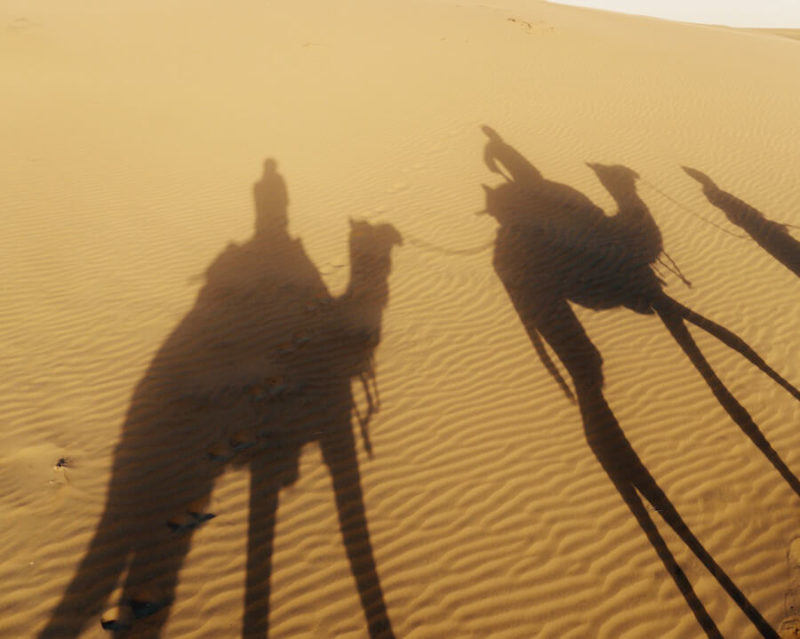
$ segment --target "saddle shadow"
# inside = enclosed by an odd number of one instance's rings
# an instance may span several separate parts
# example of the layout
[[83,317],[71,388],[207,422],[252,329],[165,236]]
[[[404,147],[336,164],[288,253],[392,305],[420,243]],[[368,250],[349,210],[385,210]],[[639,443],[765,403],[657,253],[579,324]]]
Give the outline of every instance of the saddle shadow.
[[731,194],[722,190],[705,174],[693,168],[682,167],[687,174],[702,185],[704,194],[710,203],[724,212],[729,221],[746,231],[755,242],[797,276],[800,277],[800,241],[793,238],[785,225],[769,220],[763,213]]
[[731,347],[798,398],[798,390],[772,370],[744,341],[723,327],[681,305],[663,291],[664,283],[651,268],[664,247],[659,229],[636,190],[637,173],[623,166],[589,165],[618,204],[619,212],[611,218],[580,192],[568,186],[546,180],[533,165],[489,127],[483,127],[489,139],[483,156],[489,169],[506,177],[507,182],[493,189],[486,187],[486,212],[499,222],[493,264],[534,346],[548,371],[571,397],[567,383],[560,375],[543,344],[548,343],[571,377],[588,444],[641,527],[708,637],[722,636],[657,529],[643,501],[644,497],[699,559],[765,638],[778,636],[691,531],[626,438],[603,393],[603,358],[586,333],[569,303],[597,310],[623,306],[641,314],[657,314],[703,377],[721,405],[800,495],[800,484],[766,440],[750,416],[721,382],[698,348],[685,324],[688,320]]
[[253,238],[242,244],[231,243],[206,270],[205,283],[193,307],[158,350],[134,392],[115,453],[105,509],[89,547],[41,637],[75,637],[103,609],[124,574],[120,605],[101,622],[115,636],[158,637],[169,613],[179,573],[195,530],[215,516],[206,509],[215,478],[230,464],[250,467],[251,477],[245,608],[242,633],[250,639],[268,635],[271,564],[275,517],[280,489],[297,481],[301,447],[317,441],[332,479],[341,533],[371,638],[393,638],[368,531],[351,417],[354,406],[351,378],[369,379],[373,372],[373,353],[380,340],[381,317],[388,300],[391,249],[402,241],[394,227],[350,221],[351,279],[346,293],[334,300],[300,242],[287,233],[287,187],[273,160],[266,160],[261,180],[254,185],[256,221]]

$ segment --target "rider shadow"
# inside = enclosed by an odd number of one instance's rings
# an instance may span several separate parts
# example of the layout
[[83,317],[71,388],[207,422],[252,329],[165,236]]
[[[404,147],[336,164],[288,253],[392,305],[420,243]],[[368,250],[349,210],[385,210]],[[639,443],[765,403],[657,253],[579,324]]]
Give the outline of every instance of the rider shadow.
[[755,242],[800,278],[800,241],[793,238],[785,225],[769,220],[758,210],[731,194],[722,190],[705,174],[695,169],[683,167],[684,171],[702,185],[704,194],[711,204],[722,210],[730,222],[745,230]]
[[195,305],[159,349],[134,392],[115,454],[106,506],[92,542],[52,618],[40,637],[76,637],[91,618],[102,612],[121,576],[125,575],[119,607],[102,622],[116,636],[159,637],[173,599],[178,576],[195,529],[215,516],[205,511],[214,481],[228,465],[250,465],[251,479],[245,607],[243,636],[265,638],[268,632],[272,549],[279,490],[297,480],[301,447],[317,441],[332,479],[342,537],[371,637],[393,638],[368,531],[351,418],[354,406],[350,379],[372,374],[372,355],[379,341],[382,312],[387,303],[391,248],[402,240],[393,226],[351,222],[351,280],[343,296],[333,299],[300,242],[287,233],[287,190],[273,160],[266,160],[262,179],[255,185],[256,221],[254,237],[242,244],[230,244],[209,267]]
[[777,455],[743,406],[735,399],[709,365],[685,325],[687,320],[720,339],[800,399],[800,393],[767,365],[745,342],[723,327],[681,305],[663,292],[664,283],[654,272],[651,265],[662,251],[661,235],[645,204],[636,194],[637,173],[625,167],[590,165],[618,204],[620,213],[610,218],[580,192],[568,186],[545,180],[533,165],[489,127],[483,127],[489,138],[484,157],[490,169],[506,176],[507,182],[493,189],[486,187],[486,211],[499,222],[493,263],[534,346],[547,369],[571,398],[571,390],[550,358],[542,340],[552,348],[572,379],[588,444],[651,543],[708,637],[722,636],[660,534],[642,498],[646,499],[712,574],[765,637],[778,636],[696,538],[630,444],[603,394],[602,358],[570,306],[570,301],[595,310],[622,306],[643,314],[657,314],[708,384],[714,395],[739,427],[754,442],[799,495],[800,483]]

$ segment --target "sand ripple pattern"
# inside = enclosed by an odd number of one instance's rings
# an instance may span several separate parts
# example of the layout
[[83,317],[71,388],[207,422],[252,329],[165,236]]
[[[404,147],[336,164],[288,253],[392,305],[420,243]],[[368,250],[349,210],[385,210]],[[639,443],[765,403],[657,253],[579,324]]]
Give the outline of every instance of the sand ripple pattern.
[[[714,208],[681,166],[695,167],[774,221],[800,225],[797,152],[800,48],[788,39],[512,0],[339,2],[334,10],[313,0],[228,6],[202,1],[194,12],[148,0],[96,9],[18,6],[7,23],[31,25],[0,32],[0,87],[10,115],[0,125],[0,209],[5,229],[0,238],[0,353],[4,374],[0,384],[0,602],[0,638],[33,637],[44,626],[92,537],[105,500],[112,456],[134,388],[160,345],[192,307],[207,267],[231,241],[243,242],[252,230],[251,186],[266,155],[277,158],[288,185],[290,226],[335,296],[348,285],[348,217],[393,223],[407,241],[395,253],[375,372],[383,406],[370,425],[374,457],[358,450],[369,527],[381,584],[398,638],[682,639],[703,633],[653,548],[587,445],[580,412],[543,368],[492,265],[493,219],[473,214],[484,207],[481,185],[502,182],[483,165],[481,124],[492,125],[549,179],[569,185],[612,214],[617,205],[584,162],[627,165],[642,176],[638,191],[661,229],[667,249],[694,287],[665,272],[669,295],[738,334],[789,380],[800,384],[800,281]],[[800,499],[732,420],[659,320],[620,309],[596,312],[576,306],[575,313],[604,359],[605,397],[628,440],[695,535],[771,625],[791,625],[786,592],[795,588],[796,546]],[[301,455],[298,481],[280,494],[273,561],[270,638],[365,637],[363,614],[340,535],[329,476],[313,444]],[[195,639],[239,636],[243,608],[249,486],[245,469],[231,468],[219,478],[207,510],[217,516],[196,530],[163,637]],[[800,473],[800,404],[731,350],[702,331],[690,328],[702,353],[792,472]],[[653,509],[650,514],[704,606],[726,638],[760,636],[711,575]],[[98,619],[81,636],[106,638]],[[353,386],[361,410],[367,398]]]

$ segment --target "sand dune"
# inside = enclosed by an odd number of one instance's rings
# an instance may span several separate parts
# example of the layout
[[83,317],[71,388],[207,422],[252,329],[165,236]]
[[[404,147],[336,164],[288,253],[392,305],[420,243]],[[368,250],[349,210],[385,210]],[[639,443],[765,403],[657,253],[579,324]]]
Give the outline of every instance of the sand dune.
[[[791,636],[799,613],[797,562],[800,403],[741,353],[691,321],[634,312],[600,285],[575,290],[575,271],[589,273],[585,256],[628,260],[637,240],[609,242],[580,216],[629,212],[586,163],[625,167],[639,174],[633,188],[690,288],[665,266],[658,266],[668,297],[735,334],[790,384],[800,385],[800,280],[790,264],[800,235],[798,42],[788,38],[515,0],[318,3],[302,2],[79,4],[8,2],[0,12],[0,78],[7,116],[2,126],[0,350],[5,372],[0,388],[0,520],[0,637],[37,637],[51,621],[102,520],[119,449],[145,381],[160,380],[152,390],[210,402],[200,422],[185,421],[185,438],[141,435],[141,481],[129,473],[122,492],[143,507],[183,486],[177,520],[151,511],[158,533],[176,532],[189,541],[170,605],[148,616],[123,598],[125,567],[80,632],[82,638],[110,636],[100,623],[142,613],[127,636],[152,636],[158,618],[164,637],[239,637],[245,609],[251,469],[272,457],[236,449],[272,441],[254,426],[254,398],[284,392],[259,365],[263,352],[278,353],[312,378],[309,361],[342,367],[359,336],[380,334],[373,361],[381,408],[369,422],[370,456],[355,418],[350,422],[375,573],[369,587],[357,558],[351,565],[338,517],[353,505],[353,459],[337,492],[322,457],[318,408],[282,409],[306,431],[294,481],[281,486],[274,525],[268,621],[270,637],[366,637],[377,583],[395,637],[650,638]],[[221,300],[214,318],[245,339],[212,367],[196,358],[198,341],[171,352],[169,337],[194,316],[224,251],[253,242],[254,192],[265,158],[274,158],[288,191],[288,237],[299,239],[317,298],[300,297],[318,323],[287,319],[272,333]],[[565,290],[530,308],[512,300],[494,258],[499,223],[485,210],[484,183],[494,190],[508,181],[485,164],[486,125],[546,180],[574,194],[561,201],[496,160],[531,199],[521,210],[551,217],[545,232],[558,239],[551,266],[534,271],[506,253],[523,295],[545,275]],[[404,242],[393,249],[382,316],[363,309],[340,320],[348,330],[311,351],[335,322],[324,320],[329,298],[346,299],[351,269],[351,218],[394,227]],[[577,318],[568,331],[559,321],[541,347],[553,363],[548,371],[526,330],[557,304]],[[279,309],[242,269],[218,289],[252,287],[263,312]],[[231,413],[214,399],[224,381],[239,392]],[[217,462],[206,496],[189,477]],[[363,416],[370,399],[354,375],[351,396]],[[179,355],[162,378],[151,374],[165,350]],[[674,531],[677,514],[697,543]],[[714,190],[688,175],[682,166],[707,176]],[[325,373],[343,384],[354,369]],[[143,586],[139,605],[159,600]],[[277,281],[299,272],[275,266]],[[665,548],[681,571],[668,572]]]

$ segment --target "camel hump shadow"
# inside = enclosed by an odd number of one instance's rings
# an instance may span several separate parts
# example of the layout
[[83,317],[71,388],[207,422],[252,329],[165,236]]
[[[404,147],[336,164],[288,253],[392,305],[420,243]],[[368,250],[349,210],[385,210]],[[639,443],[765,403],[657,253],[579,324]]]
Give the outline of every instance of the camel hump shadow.
[[297,481],[301,447],[316,441],[331,475],[340,529],[371,637],[393,637],[369,537],[351,416],[354,405],[350,382],[374,370],[374,353],[379,343],[383,311],[388,303],[392,248],[403,240],[393,226],[350,222],[351,278],[345,295],[334,299],[301,243],[288,234],[288,190],[274,160],[266,160],[262,177],[253,187],[256,215],[254,235],[246,242],[229,244],[205,271],[205,282],[192,308],[157,351],[132,396],[115,454],[105,508],[90,545],[41,637],[77,637],[91,618],[101,614],[122,577],[119,605],[103,617],[103,625],[114,634],[159,637],[170,610],[180,569],[195,531],[216,516],[206,511],[214,481],[228,466],[247,467],[251,474],[246,585],[242,633],[247,637],[267,637],[269,623],[272,544],[279,490]]

